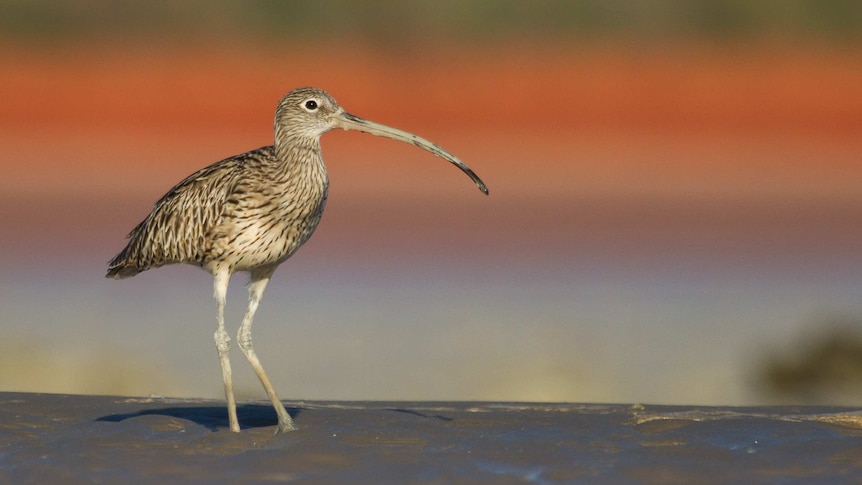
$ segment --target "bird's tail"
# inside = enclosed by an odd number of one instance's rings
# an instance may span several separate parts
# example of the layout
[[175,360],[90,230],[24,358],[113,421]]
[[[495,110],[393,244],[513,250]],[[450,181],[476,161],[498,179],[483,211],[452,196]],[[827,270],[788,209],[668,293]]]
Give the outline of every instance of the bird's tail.
[[141,222],[126,236],[127,242],[126,246],[108,263],[108,270],[105,278],[122,279],[134,276],[157,265],[147,264],[148,258],[142,257],[142,242],[146,242],[146,235],[148,218]]
[[105,278],[120,279],[131,277],[145,270],[147,268],[141,268],[135,263],[134,258],[129,258],[129,246],[127,246],[108,263],[108,270]]
[[137,275],[141,270],[137,268],[133,267],[123,266],[109,266],[106,278],[118,279],[122,279]]

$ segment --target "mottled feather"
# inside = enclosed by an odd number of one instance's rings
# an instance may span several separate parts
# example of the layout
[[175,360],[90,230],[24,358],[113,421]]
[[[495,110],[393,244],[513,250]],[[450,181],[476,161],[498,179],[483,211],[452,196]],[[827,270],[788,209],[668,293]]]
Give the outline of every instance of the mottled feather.
[[127,237],[129,243],[109,264],[108,277],[125,278],[149,269],[176,263],[194,264],[211,271],[214,263],[227,263],[231,272],[279,264],[296,251],[309,237],[319,222],[326,200],[328,181],[324,165],[299,156],[284,160],[277,157],[274,146],[267,146],[223,160],[200,170],[181,181],[156,202],[150,215],[134,228]]

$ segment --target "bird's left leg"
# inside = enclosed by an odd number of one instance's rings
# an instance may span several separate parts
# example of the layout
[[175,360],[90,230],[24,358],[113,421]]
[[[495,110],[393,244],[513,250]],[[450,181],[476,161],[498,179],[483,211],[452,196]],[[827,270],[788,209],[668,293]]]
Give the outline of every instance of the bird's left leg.
[[251,332],[252,321],[264,291],[274,270],[273,268],[255,270],[251,272],[251,281],[249,287],[249,300],[248,307],[237,335],[238,344],[257,375],[268,395],[278,417],[278,425],[277,432],[284,432],[297,429],[282,403],[279,399],[253,348]]
[[220,269],[214,272],[214,296],[216,300],[217,308],[217,330],[214,336],[223,375],[223,379],[229,418],[230,431],[235,432],[240,431],[237,415],[236,406],[232,383],[231,368],[228,355],[231,344],[231,340],[225,329],[224,320],[224,311],[227,289],[230,276],[230,272],[225,269]]

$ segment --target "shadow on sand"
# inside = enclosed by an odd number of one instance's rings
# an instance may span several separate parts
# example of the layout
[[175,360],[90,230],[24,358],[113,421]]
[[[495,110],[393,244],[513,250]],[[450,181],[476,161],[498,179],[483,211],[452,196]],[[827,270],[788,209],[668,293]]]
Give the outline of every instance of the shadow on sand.
[[[221,428],[225,428],[229,426],[227,410],[226,406],[189,406],[185,407],[170,407],[154,409],[148,409],[130,413],[106,415],[98,418],[94,421],[111,422],[118,422],[137,417],[151,415],[165,416],[188,420],[205,427],[212,431],[217,431]],[[274,410],[270,405],[256,404],[237,405],[237,413],[241,428],[245,429],[274,426],[278,424],[277,416]],[[289,415],[294,419],[302,410],[298,408],[287,408]]]

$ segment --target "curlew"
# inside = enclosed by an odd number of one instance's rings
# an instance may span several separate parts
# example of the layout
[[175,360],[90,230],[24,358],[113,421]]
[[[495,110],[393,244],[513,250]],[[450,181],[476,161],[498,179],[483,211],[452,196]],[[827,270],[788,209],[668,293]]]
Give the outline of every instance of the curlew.
[[286,94],[277,105],[274,123],[274,144],[224,159],[194,173],[177,184],[155,203],[152,212],[129,233],[127,246],[109,263],[107,277],[116,279],[130,277],[147,270],[169,264],[185,263],[199,266],[213,276],[217,318],[217,328],[214,336],[222,373],[231,432],[239,432],[229,357],[231,339],[225,329],[224,312],[227,287],[232,274],[243,271],[250,273],[248,306],[237,333],[237,342],[264,388],[278,416],[277,433],[297,429],[277,395],[252,345],[252,322],[266,286],[276,268],[293,254],[308,240],[320,221],[328,195],[328,176],[321,153],[320,136],[333,129],[355,130],[412,144],[452,163],[468,175],[483,193],[488,194],[487,187],[470,168],[453,155],[427,140],[407,132],[366,120],[345,112],[329,94],[318,88],[298,88]]

